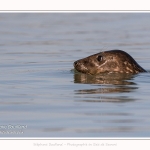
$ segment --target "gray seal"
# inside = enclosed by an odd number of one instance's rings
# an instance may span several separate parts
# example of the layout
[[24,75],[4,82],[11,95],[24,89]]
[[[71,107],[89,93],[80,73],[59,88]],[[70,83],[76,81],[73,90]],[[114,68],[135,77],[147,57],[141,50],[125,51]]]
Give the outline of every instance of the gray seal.
[[141,67],[129,54],[121,50],[112,50],[108,51],[104,51],[90,56],[76,61],[74,63],[74,67],[77,71],[82,73],[94,75],[102,73],[127,73],[136,74],[142,72],[146,72],[146,70]]

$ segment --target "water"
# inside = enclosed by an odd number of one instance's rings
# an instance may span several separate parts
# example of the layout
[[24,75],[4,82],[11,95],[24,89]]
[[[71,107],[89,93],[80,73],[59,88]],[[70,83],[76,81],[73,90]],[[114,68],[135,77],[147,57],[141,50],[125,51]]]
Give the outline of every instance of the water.
[[145,69],[149,71],[150,67],[149,63],[150,59],[150,13],[30,13],[9,13],[5,14],[1,13],[0,16],[0,108],[0,137],[150,137],[150,95],[149,91],[150,79],[150,73],[142,73],[137,75],[120,77],[115,75],[110,77],[93,77],[77,73],[72,70],[74,61],[103,50],[120,49],[127,52]]

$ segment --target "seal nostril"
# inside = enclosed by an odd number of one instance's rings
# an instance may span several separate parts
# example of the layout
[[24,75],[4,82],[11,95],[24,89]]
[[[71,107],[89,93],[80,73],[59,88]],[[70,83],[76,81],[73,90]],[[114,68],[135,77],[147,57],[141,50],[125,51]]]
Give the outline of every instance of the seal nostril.
[[78,61],[75,61],[74,64],[75,67],[78,63]]

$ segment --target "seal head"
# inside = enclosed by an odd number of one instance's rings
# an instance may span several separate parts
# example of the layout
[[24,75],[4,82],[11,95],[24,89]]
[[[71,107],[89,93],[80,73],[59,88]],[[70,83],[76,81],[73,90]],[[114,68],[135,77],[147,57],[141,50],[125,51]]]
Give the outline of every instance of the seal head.
[[94,75],[102,73],[128,73],[135,74],[141,72],[145,72],[147,71],[143,69],[129,54],[121,50],[109,50],[111,51],[106,51],[98,53],[82,59],[78,60],[74,62],[74,67],[77,71],[82,73]]

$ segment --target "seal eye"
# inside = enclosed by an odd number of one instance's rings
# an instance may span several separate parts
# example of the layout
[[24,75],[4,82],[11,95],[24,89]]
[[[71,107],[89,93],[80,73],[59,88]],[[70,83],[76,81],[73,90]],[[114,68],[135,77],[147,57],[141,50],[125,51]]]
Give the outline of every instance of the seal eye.
[[103,60],[103,58],[100,54],[97,58],[97,59],[99,62]]

